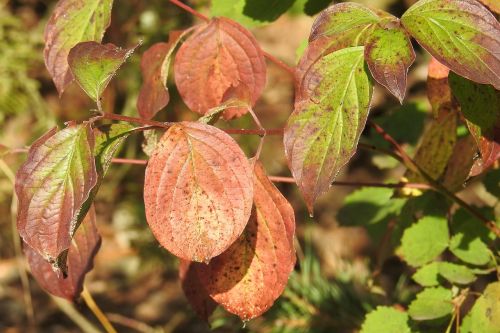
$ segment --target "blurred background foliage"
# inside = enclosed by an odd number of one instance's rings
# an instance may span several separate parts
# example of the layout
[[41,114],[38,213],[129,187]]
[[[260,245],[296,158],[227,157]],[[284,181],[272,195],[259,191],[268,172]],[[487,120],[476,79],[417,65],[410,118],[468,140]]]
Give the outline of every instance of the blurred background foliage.
[[[449,214],[450,202],[433,192],[414,197],[383,188],[334,187],[317,202],[315,220],[310,219],[297,189],[293,184],[278,184],[296,211],[298,264],[283,295],[264,317],[244,323],[218,308],[209,325],[197,319],[184,298],[177,277],[177,260],[159,246],[146,225],[142,196],[144,167],[132,165],[113,165],[97,197],[98,226],[103,237],[103,245],[96,259],[94,270],[87,276],[86,285],[104,311],[122,332],[208,332],[211,328],[216,332],[352,332],[359,330],[366,313],[381,304],[406,307],[421,288],[410,279],[414,271],[395,255],[404,228],[423,215],[436,214],[443,216]],[[94,106],[75,83],[59,98],[43,64],[43,30],[56,0],[0,0],[0,320],[0,331],[8,333],[37,331],[44,332],[82,332],[88,324],[98,328],[97,322],[83,303],[72,305],[52,299],[31,279],[29,292],[21,281],[24,262],[16,259],[15,235],[11,232],[15,204],[12,194],[12,176],[24,159],[24,154],[4,154],[7,148],[24,148],[53,126],[72,119],[81,120],[90,117]],[[114,5],[111,25],[103,40],[126,48],[142,40],[143,44],[120,70],[104,94],[104,110],[137,117],[135,105],[141,82],[139,66],[141,54],[153,43],[166,40],[169,32],[196,24],[197,20],[164,0],[117,0]],[[233,18],[252,30],[264,50],[293,65],[305,44],[315,15],[332,2],[327,0],[190,0],[189,4],[206,14]],[[425,91],[428,56],[415,44],[419,56],[409,72],[409,97],[402,106],[378,86],[372,104],[371,119],[381,125],[410,153],[414,151],[431,115]],[[254,109],[266,128],[282,127],[293,107],[293,82],[291,76],[269,62],[266,91]],[[362,181],[399,181],[405,169],[389,157],[360,150],[337,180]],[[498,192],[499,173],[498,169],[468,185],[460,195],[475,205],[493,207],[495,217],[499,217]],[[288,176],[281,137],[266,137],[262,158],[269,175]],[[195,120],[197,116],[186,108],[170,81],[171,102],[156,118],[163,121]],[[360,0],[364,4],[400,15],[412,4],[414,0]],[[137,134],[128,139],[119,157],[147,158],[142,149],[143,135]],[[257,148],[258,137],[235,137],[249,156]],[[220,127],[252,127],[252,120],[247,116],[229,123],[219,122]],[[363,142],[385,147],[386,143],[368,129],[362,135]],[[480,290],[494,276],[486,274],[470,288]],[[36,328],[31,327],[26,308],[34,308]],[[75,309],[85,317],[82,322]]]

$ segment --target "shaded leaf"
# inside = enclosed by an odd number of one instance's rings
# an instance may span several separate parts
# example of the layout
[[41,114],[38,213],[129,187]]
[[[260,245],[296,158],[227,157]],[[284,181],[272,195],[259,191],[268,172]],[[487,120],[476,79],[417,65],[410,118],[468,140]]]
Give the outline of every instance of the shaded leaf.
[[17,219],[17,228],[24,241],[45,259],[55,264],[56,258],[71,246],[71,239],[79,223],[84,218],[79,216],[81,208],[97,181],[97,173],[93,155],[94,141],[90,123],[84,123],[79,125],[73,124],[59,131],[53,129],[33,143],[28,153],[27,160],[17,172],[15,189],[19,200],[19,207]]
[[328,190],[332,182],[341,168],[347,163],[355,152],[360,135],[364,127],[368,114],[373,88],[370,76],[363,60],[363,47],[354,47],[332,52],[314,64],[304,78],[302,99],[296,102],[294,111],[289,118],[284,134],[284,144],[290,170],[304,197],[309,211],[312,212],[314,202],[318,196]]
[[193,261],[207,261],[223,252],[240,236],[250,216],[253,192],[251,167],[247,159],[235,141],[229,135],[214,127],[199,123],[182,122],[175,124],[164,134],[153,153],[146,168],[144,195],[147,221],[159,243],[180,258]]
[[181,282],[182,288],[187,299],[198,316],[202,319],[207,322],[210,316],[217,307],[217,303],[212,299],[199,279],[194,266],[197,264],[184,260],[180,260],[179,269],[179,279]]
[[434,288],[427,288],[418,294],[415,300],[412,301],[408,309],[408,312],[411,318],[419,321],[437,319],[451,314],[453,310],[452,295],[452,291],[441,287],[436,287]]
[[455,100],[452,96],[448,81],[449,69],[434,58],[432,56],[428,66],[427,89],[427,95],[433,110],[433,113],[436,118],[453,110],[456,110],[458,106]]
[[393,18],[383,20],[376,24],[374,29],[371,33],[365,46],[365,58],[372,75],[376,81],[385,87],[402,103],[406,93],[407,75],[409,68],[415,60],[415,54],[409,38],[406,32],[402,27],[399,19]]
[[471,283],[476,280],[476,276],[468,267],[448,262],[440,262],[438,266],[438,270],[440,275],[447,280],[453,284],[466,285]]
[[440,284],[439,277],[439,262],[434,261],[421,267],[413,274],[412,279],[419,284],[425,287],[429,287],[436,286]]
[[100,42],[106,30],[110,23],[113,0],[90,0],[86,1],[76,0],[60,0],[57,4],[49,20],[45,29],[45,40],[44,57],[46,66],[53,80],[60,95],[62,94],[68,84],[73,81],[73,76],[69,68],[67,57],[70,51],[76,44],[86,41],[91,41]]
[[68,252],[67,261],[67,277],[63,278],[54,271],[52,265],[48,262],[35,250],[31,248],[28,244],[24,243],[24,252],[27,258],[32,274],[35,278],[41,287],[52,295],[68,299],[70,301],[75,301],[79,296],[83,289],[83,284],[86,273],[92,269],[93,265],[93,259],[99,248],[101,243],[101,238],[98,233],[95,220],[95,212],[93,207],[92,207],[76,232]]
[[477,299],[473,307],[469,313],[464,319],[460,332],[467,333],[473,333],[477,332],[484,333],[497,333],[500,326],[500,282],[493,282],[488,285],[484,291],[483,295]]
[[[231,20],[223,18],[214,18],[209,22],[200,26],[193,33],[182,45],[179,49],[176,56],[174,66],[175,81],[180,94],[187,106],[194,111],[203,115],[211,108],[215,107],[222,103],[228,91],[232,91],[232,95],[240,97],[250,96],[250,102],[253,106],[261,94],[266,82],[266,66],[263,54],[255,38],[244,28]],[[247,108],[235,108],[224,111],[224,119],[230,119],[243,115],[247,112]]]
[[77,82],[87,94],[90,97],[96,102],[100,99],[103,92],[117,71],[126,60],[133,52],[136,48],[123,49],[112,44],[102,44],[91,41],[89,42],[83,42],[78,44],[71,49],[68,56],[68,63],[72,73]]
[[387,333],[412,333],[408,323],[409,318],[407,313],[399,311],[394,308],[383,306],[378,306],[376,309],[367,314],[367,315],[361,329],[361,333],[378,333],[382,332]]
[[211,297],[228,311],[237,315],[243,320],[249,320],[258,316],[268,310],[285,289],[290,274],[293,270],[296,261],[293,245],[293,239],[295,228],[294,212],[291,206],[266,176],[265,172],[261,165],[257,164],[255,168],[254,185],[254,208],[246,229],[236,242],[226,251],[219,256],[214,258],[208,265],[199,264],[195,266],[200,279]]
[[[491,259],[492,254],[487,245],[494,239],[494,237],[487,228],[475,221],[472,216],[462,209],[461,209],[454,213],[452,227],[453,234],[450,240],[450,251],[458,258],[467,263],[477,265],[486,265]],[[491,215],[484,212],[486,216]]]
[[169,33],[169,39],[168,43],[157,43],[152,45],[149,49],[145,51],[141,59],[141,71],[143,79],[143,84],[139,93],[137,103],[137,107],[140,117],[146,119],[150,119],[154,117],[156,113],[166,106],[170,99],[167,84],[167,80],[171,56],[174,50],[186,32],[178,31],[173,31]]
[[465,137],[461,138],[456,142],[442,178],[442,182],[445,187],[454,192],[462,190],[468,178],[477,154],[477,148],[474,139],[470,134]]
[[500,92],[489,85],[483,85],[470,81],[452,73],[449,77],[449,81],[453,94],[458,101],[461,107],[461,111],[467,122],[467,126],[474,137],[481,154],[482,162],[481,166],[483,170],[487,168],[500,158]]
[[500,169],[495,169],[488,172],[483,179],[483,183],[487,191],[498,198],[500,197]]
[[404,231],[401,243],[401,247],[398,252],[408,264],[417,267],[421,266],[433,260],[445,250],[448,246],[449,235],[447,222],[445,218],[433,216],[425,216]]
[[416,3],[405,12],[401,19],[402,23],[410,33],[432,56],[458,74],[479,83],[491,84],[500,90],[500,55],[497,51],[500,47],[500,25],[492,13],[475,0],[421,0]]
[[[457,137],[456,135],[457,121],[457,115],[454,111],[444,115],[439,119],[432,119],[431,122],[424,132],[420,143],[414,156],[414,160],[418,166],[434,179],[439,179],[444,172],[453,151]],[[425,182],[425,179],[420,175],[409,170],[405,175],[411,182]]]

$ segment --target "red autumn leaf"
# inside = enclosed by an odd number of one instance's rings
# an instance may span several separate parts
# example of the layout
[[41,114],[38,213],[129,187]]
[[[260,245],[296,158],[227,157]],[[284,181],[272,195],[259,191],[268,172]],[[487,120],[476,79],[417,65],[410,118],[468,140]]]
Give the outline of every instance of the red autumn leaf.
[[[233,89],[232,95],[251,96],[252,106],[258,100],[265,85],[266,77],[266,68],[264,56],[254,37],[244,28],[238,24],[226,18],[214,18],[209,22],[199,27],[180,47],[175,59],[174,67],[175,81],[180,94],[187,106],[194,111],[203,115],[210,109],[217,106],[224,101],[224,96],[229,89]],[[235,108],[224,111],[224,118],[229,119],[243,115],[247,112],[247,108]]]
[[283,196],[274,186],[267,177],[261,165],[257,164],[255,169],[254,184],[254,208],[249,222],[245,230],[238,240],[226,251],[211,261],[208,265],[198,264],[194,265],[199,278],[209,295],[228,311],[237,315],[244,320],[249,320],[262,314],[269,309],[285,289],[289,275],[293,270],[296,258],[293,246],[293,239],[295,228],[295,222],[293,209]]
[[428,66],[427,89],[427,95],[433,110],[434,116],[437,117],[442,114],[458,108],[458,105],[452,96],[448,81],[449,69],[434,58],[431,58]]
[[27,258],[32,274],[42,288],[52,295],[68,299],[70,301],[76,300],[80,294],[83,288],[83,284],[86,273],[92,269],[93,265],[93,259],[100,246],[101,240],[96,227],[94,206],[92,206],[76,233],[69,249],[67,258],[68,272],[66,279],[59,275],[53,269],[52,265],[48,262],[35,250],[31,248],[28,244],[24,243],[24,252]]
[[54,262],[62,252],[69,248],[71,244],[71,239],[78,226],[80,209],[87,199],[97,180],[96,168],[93,154],[94,140],[90,122],[77,125],[73,124],[59,131],[53,129],[33,143],[28,153],[27,160],[17,172],[15,188],[19,201],[19,210],[17,218],[17,227],[21,236],[26,243],[49,261]]
[[78,42],[91,41],[100,42],[106,29],[110,24],[112,4],[114,0],[60,0],[57,4],[47,24],[45,31],[45,40],[44,57],[46,66],[60,95],[62,94],[68,84],[73,81],[73,76],[69,68],[67,58],[70,51]]
[[196,263],[184,260],[180,260],[179,269],[179,278],[181,282],[182,288],[187,299],[198,316],[202,319],[208,322],[208,319],[217,306],[217,303],[210,297],[199,279],[194,266]]
[[165,107],[169,101],[169,94],[166,80],[166,76],[164,72],[169,70],[169,60],[171,53],[184,33],[181,31],[174,31],[169,34],[169,39],[168,43],[157,43],[151,46],[143,55],[141,61],[141,69],[143,80],[143,84],[140,91],[137,102],[137,108],[140,116],[145,119],[150,119],[154,117],[158,111]]
[[250,216],[253,196],[252,175],[250,164],[238,145],[229,135],[212,126],[191,122],[176,123],[166,132],[157,145],[149,161],[146,171],[144,189],[144,196],[147,220],[155,236],[161,245],[180,258],[193,261],[207,261],[223,252],[237,239],[244,229]]

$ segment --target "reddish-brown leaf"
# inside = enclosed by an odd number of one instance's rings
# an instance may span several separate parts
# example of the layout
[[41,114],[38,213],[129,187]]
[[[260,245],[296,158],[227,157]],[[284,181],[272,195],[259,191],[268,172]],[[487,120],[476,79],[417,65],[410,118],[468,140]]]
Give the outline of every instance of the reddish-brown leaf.
[[204,124],[191,122],[183,122],[172,125],[157,144],[146,169],[144,195],[147,220],[155,236],[161,245],[180,258],[193,261],[207,261],[223,252],[237,239],[244,229],[251,212],[253,189],[251,168],[247,159],[235,141],[228,135],[215,127]]
[[73,81],[73,76],[69,68],[67,58],[71,48],[80,42],[89,41],[93,41],[100,42],[108,25],[109,27],[111,16],[111,11],[113,0],[60,0],[57,4],[47,24],[45,31],[45,40],[44,57],[46,66],[53,80],[60,95],[62,94],[67,85]]
[[[226,18],[214,18],[209,22],[199,27],[180,47],[175,59],[174,67],[175,81],[180,94],[189,108],[203,115],[210,109],[217,106],[223,102],[226,93],[229,89],[233,89],[232,96],[251,96],[252,106],[258,100],[265,85],[266,77],[266,67],[263,53],[254,37],[244,28],[238,24]],[[235,108],[224,111],[224,118],[229,119],[243,115],[247,112],[247,108]]]
[[473,165],[475,157],[477,154],[477,147],[474,138],[470,135],[459,139],[456,143],[451,156],[446,167],[442,182],[445,187],[454,192],[459,191],[464,188],[464,184],[468,178]]
[[69,248],[71,244],[71,239],[78,226],[80,209],[87,199],[97,180],[96,168],[93,153],[94,139],[90,123],[72,124],[59,131],[53,129],[33,143],[29,151],[27,160],[17,172],[15,189],[19,200],[19,210],[17,218],[17,228],[24,241],[47,260],[54,262],[62,252]]
[[187,299],[198,316],[202,319],[208,322],[208,319],[218,305],[209,295],[199,279],[194,267],[196,264],[189,261],[183,260],[181,258],[179,266],[179,278],[181,282],[182,288]]
[[254,208],[249,222],[244,232],[236,242],[225,252],[211,261],[208,265],[198,264],[194,265],[199,278],[209,295],[228,311],[237,315],[245,321],[257,317],[269,309],[285,288],[290,274],[293,270],[295,263],[295,254],[293,246],[293,238],[295,227],[294,213],[292,207],[268,179],[262,166],[257,164],[255,169],[254,186]]
[[92,269],[93,265],[93,259],[100,246],[101,240],[96,227],[95,218],[95,213],[93,205],[76,233],[69,249],[67,258],[68,272],[66,279],[59,275],[53,269],[52,265],[48,262],[35,250],[31,248],[28,244],[24,243],[24,252],[27,258],[32,274],[42,288],[52,295],[68,299],[70,301],[76,300],[79,296],[83,288],[83,284],[86,273]]
[[163,71],[169,72],[169,58],[173,50],[184,33],[181,31],[174,31],[169,33],[169,39],[168,43],[157,43],[151,46],[143,55],[141,61],[141,69],[143,80],[143,84],[140,91],[137,102],[137,107],[139,114],[142,118],[149,119],[153,118],[157,112],[166,106],[169,101],[169,94],[166,79],[166,75]]
[[428,66],[427,89],[427,95],[433,110],[434,116],[437,117],[442,114],[445,114],[458,108],[458,105],[452,96],[448,81],[449,69],[434,58],[432,56]]

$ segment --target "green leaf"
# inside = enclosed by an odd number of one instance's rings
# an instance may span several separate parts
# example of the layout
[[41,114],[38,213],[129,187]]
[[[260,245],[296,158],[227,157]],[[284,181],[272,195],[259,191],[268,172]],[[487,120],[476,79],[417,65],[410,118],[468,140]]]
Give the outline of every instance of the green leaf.
[[500,45],[500,26],[493,14],[476,1],[472,0],[421,0],[416,3],[405,12],[401,19],[402,23],[410,33],[432,56],[458,74],[479,83],[491,84],[500,90],[500,56],[498,52]]
[[441,287],[436,287],[434,288],[427,288],[418,294],[415,300],[411,302],[408,311],[411,318],[418,321],[431,320],[443,317],[451,314],[453,310],[452,295],[452,291]]
[[439,272],[440,275],[453,284],[466,285],[471,283],[476,280],[476,276],[468,267],[448,262],[440,262],[438,266]]
[[401,247],[398,252],[408,264],[417,267],[421,266],[431,261],[441,254],[447,247],[449,238],[447,221],[444,217],[427,216],[422,218],[410,227],[406,229],[403,235]]
[[211,9],[210,11],[212,16],[223,16],[232,19],[247,27],[254,27],[266,24],[274,21],[280,17],[284,13],[294,4],[295,0],[211,0]]
[[374,29],[371,33],[365,46],[365,57],[371,73],[376,81],[385,87],[402,103],[406,93],[407,73],[409,68],[415,60],[415,54],[409,38],[405,30],[401,26],[399,19],[395,18],[386,18],[377,23]]
[[390,307],[382,306],[378,306],[375,310],[369,313],[366,317],[361,329],[361,333],[378,333],[382,332],[387,333],[410,333],[411,331],[408,322],[408,314]]
[[68,57],[68,61],[71,71],[78,83],[87,94],[90,97],[96,102],[100,99],[103,92],[114,75],[119,68],[133,52],[135,48],[127,49],[122,49],[112,44],[102,44],[91,41],[80,43],[73,47],[69,53]]
[[451,72],[449,78],[449,83],[453,94],[460,104],[462,113],[481,153],[483,164],[483,168],[487,168],[500,157],[499,131],[500,125],[500,92],[489,85],[482,85],[463,78]]
[[488,192],[497,197],[498,199],[500,196],[500,169],[494,169],[486,173],[486,174],[483,180],[483,184]]
[[500,326],[500,282],[493,282],[487,286],[482,296],[478,298],[470,312],[464,319],[460,332],[465,333],[498,333]]
[[94,140],[91,130],[91,124],[86,122],[82,124],[71,124],[59,131],[53,129],[33,143],[28,153],[27,160],[17,172],[15,189],[19,200],[19,211],[17,219],[17,228],[24,241],[46,259],[64,271],[65,263],[56,263],[57,258],[70,247],[72,238],[84,215],[80,217],[81,207],[88,198],[97,181],[97,177],[93,154]]
[[431,287],[439,285],[439,262],[432,262],[419,268],[412,277],[414,281],[425,287]]
[[327,55],[313,65],[304,78],[305,84],[301,92],[301,99],[296,101],[295,108],[288,121],[284,135],[284,141],[285,149],[291,171],[305,199],[308,209],[312,213],[314,200],[321,194],[328,190],[332,182],[339,171],[350,159],[356,150],[358,141],[367,119],[373,87],[369,73],[364,62],[363,47],[353,47],[340,50]]
[[344,201],[343,205],[338,212],[337,217],[339,221],[342,225],[348,225],[365,226],[375,239],[380,239],[385,231],[387,222],[392,218],[396,218],[399,214],[407,199],[399,198],[392,198],[394,190],[387,188],[366,187],[355,191],[347,196]]
[[458,258],[467,263],[477,265],[485,265],[491,260],[492,254],[487,244],[491,242],[494,237],[487,228],[475,221],[474,218],[469,213],[462,209],[460,209],[453,215],[453,222],[451,226],[453,233],[450,242],[450,251]]
[[60,0],[56,6],[47,24],[45,31],[45,41],[44,56],[46,66],[53,80],[60,96],[68,84],[72,82],[74,78],[70,71],[67,59],[70,51],[76,44],[85,41],[93,41],[100,42],[107,27],[109,26],[111,18],[112,0],[89,0],[85,1],[77,0]]

